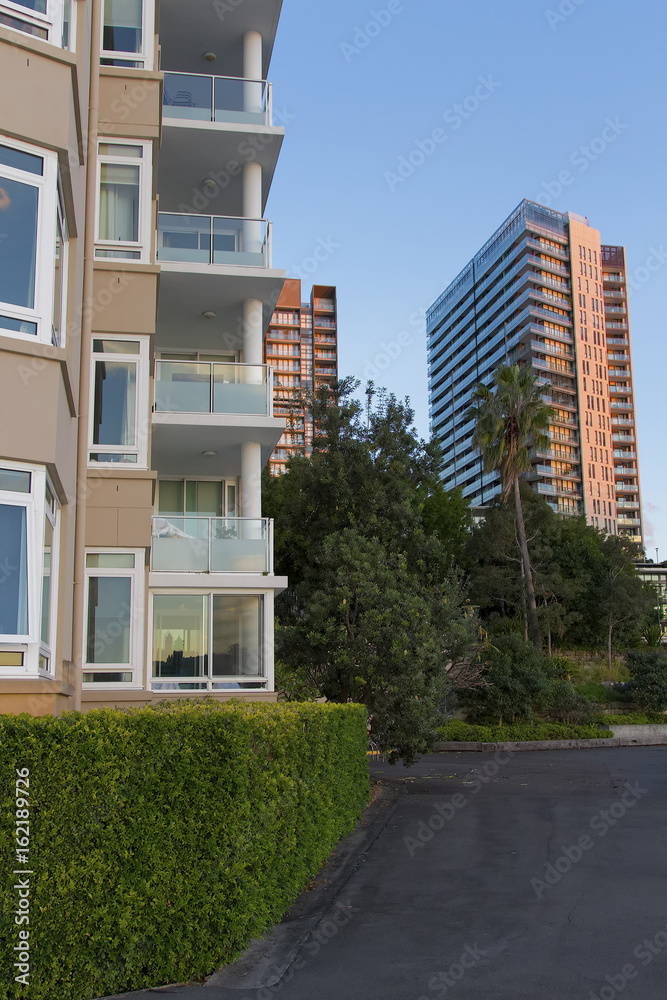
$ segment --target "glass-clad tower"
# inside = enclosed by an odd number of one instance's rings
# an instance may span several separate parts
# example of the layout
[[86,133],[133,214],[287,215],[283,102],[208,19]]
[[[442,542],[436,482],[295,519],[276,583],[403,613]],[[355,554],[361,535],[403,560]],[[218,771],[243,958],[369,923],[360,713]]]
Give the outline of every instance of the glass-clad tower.
[[[561,213],[524,199],[429,309],[427,317],[430,426],[442,445],[445,461],[444,484],[447,488],[460,487],[473,506],[484,505],[500,491],[499,476],[483,470],[479,453],[472,443],[473,423],[467,417],[472,391],[479,382],[489,383],[494,369],[506,361],[533,366],[546,387],[545,398],[553,406],[549,449],[533,453],[529,483],[562,515],[584,514],[590,523],[609,533],[626,533],[641,543],[641,523],[631,362],[623,248],[602,247],[599,234],[583,216]],[[619,336],[623,341],[623,403],[617,394]],[[632,511],[616,501],[618,488],[631,497]],[[622,258],[623,266],[609,266]]]

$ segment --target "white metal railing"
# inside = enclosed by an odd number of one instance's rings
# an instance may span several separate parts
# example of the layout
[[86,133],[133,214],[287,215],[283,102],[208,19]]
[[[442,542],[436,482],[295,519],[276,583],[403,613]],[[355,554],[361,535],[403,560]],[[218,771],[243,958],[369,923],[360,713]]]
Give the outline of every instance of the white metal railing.
[[215,264],[272,268],[271,223],[266,220],[258,219],[158,212],[157,255],[158,263],[169,262]]
[[266,365],[157,360],[155,364],[155,412],[171,412],[221,414],[235,414],[273,416],[273,369]]
[[163,118],[195,121],[272,125],[272,85],[263,80],[188,73],[164,72]]
[[242,573],[271,574],[273,570],[273,521],[266,518],[256,519],[167,515],[152,517],[151,569],[155,572],[178,573]]

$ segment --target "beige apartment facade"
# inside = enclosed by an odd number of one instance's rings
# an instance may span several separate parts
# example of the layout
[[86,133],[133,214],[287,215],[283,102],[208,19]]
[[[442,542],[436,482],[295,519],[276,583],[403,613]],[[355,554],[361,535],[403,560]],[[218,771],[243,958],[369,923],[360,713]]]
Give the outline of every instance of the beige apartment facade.
[[272,369],[264,363],[264,339],[285,278],[271,261],[271,228],[264,211],[284,133],[273,119],[271,87],[266,80],[281,5],[280,0],[244,0],[243,5],[143,0],[31,0],[25,3],[0,0],[0,73],[11,98],[0,110],[0,584],[0,712],[58,713],[68,709],[139,705],[177,697],[273,699],[273,599],[287,582],[273,573],[272,524],[261,516],[261,472],[286,426],[273,412]]

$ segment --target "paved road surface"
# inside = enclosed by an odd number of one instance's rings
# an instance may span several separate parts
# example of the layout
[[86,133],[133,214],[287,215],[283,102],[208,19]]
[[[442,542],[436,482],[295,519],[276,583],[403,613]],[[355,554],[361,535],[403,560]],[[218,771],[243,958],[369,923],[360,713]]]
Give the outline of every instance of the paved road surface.
[[187,987],[126,995],[133,998],[175,996],[182,1000],[420,1000],[614,1000],[665,1000],[667,993],[667,747],[521,753],[512,756],[468,753],[432,754],[410,769],[373,766],[374,776],[401,784],[406,790],[382,833],[339,897],[320,925],[319,940],[309,940],[279,986],[253,991]]

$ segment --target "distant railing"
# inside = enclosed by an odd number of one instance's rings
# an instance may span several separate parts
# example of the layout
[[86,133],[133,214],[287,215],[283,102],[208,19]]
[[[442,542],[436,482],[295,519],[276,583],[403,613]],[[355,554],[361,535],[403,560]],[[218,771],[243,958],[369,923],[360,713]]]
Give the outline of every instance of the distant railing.
[[163,117],[167,119],[248,124],[272,125],[272,86],[263,80],[185,73],[164,72]]
[[152,521],[152,538],[151,567],[154,572],[177,573],[253,573],[260,574],[272,572],[273,522],[265,518],[258,519],[175,516],[155,516]]

